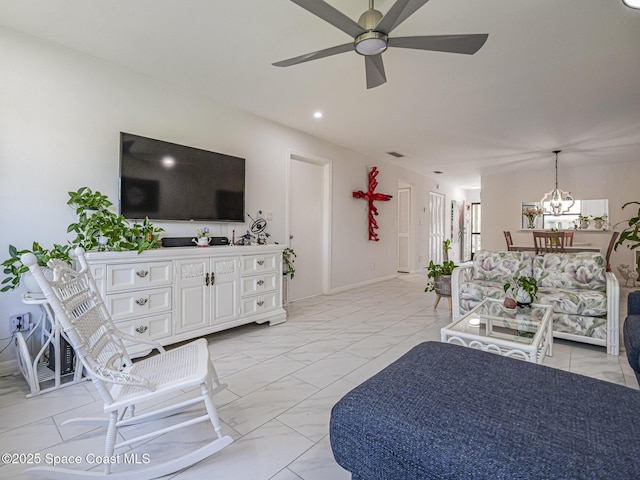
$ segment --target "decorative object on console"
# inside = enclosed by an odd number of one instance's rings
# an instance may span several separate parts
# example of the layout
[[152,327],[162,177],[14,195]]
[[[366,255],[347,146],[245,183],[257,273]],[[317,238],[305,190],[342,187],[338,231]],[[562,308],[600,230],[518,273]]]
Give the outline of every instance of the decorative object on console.
[[594,222],[594,228],[599,229],[597,230],[603,229],[607,218],[607,215],[600,215],[602,216],[598,216],[591,218]]
[[196,234],[196,238],[192,239],[192,242],[194,243],[199,247],[208,247],[210,243],[210,230],[208,227],[205,227],[197,229]]
[[579,215],[578,217],[579,225],[580,229],[585,230],[589,228],[591,216]]
[[555,188],[544,195],[540,201],[540,203],[545,213],[556,215],[559,215],[563,213],[568,213],[575,203],[575,201],[570,192],[566,192],[558,188],[558,170],[557,166],[558,162],[558,154],[562,150],[556,150],[552,152],[555,154]]
[[267,226],[267,222],[262,216],[262,210],[258,210],[258,215],[256,219],[247,214],[252,221],[250,228],[251,234],[255,236],[258,244],[262,245],[267,244],[267,238],[271,235],[266,232]]
[[535,229],[535,219],[540,216],[544,213],[542,209],[536,206],[530,206],[523,208],[522,215],[527,218],[528,225],[527,225],[529,229]]
[[374,192],[378,185],[376,178],[379,172],[375,166],[370,169],[368,176],[368,188],[367,192],[359,191],[352,192],[352,197],[365,199],[368,203],[368,239],[371,241],[379,241],[379,237],[375,231],[379,228],[377,222],[374,217],[378,215],[378,211],[374,204],[374,201],[389,201],[393,196],[386,194],[378,193]]

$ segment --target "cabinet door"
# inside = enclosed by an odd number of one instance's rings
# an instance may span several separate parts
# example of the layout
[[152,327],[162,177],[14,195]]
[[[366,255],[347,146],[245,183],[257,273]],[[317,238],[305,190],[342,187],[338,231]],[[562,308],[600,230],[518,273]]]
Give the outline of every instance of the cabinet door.
[[176,299],[177,304],[174,333],[181,333],[206,327],[210,324],[211,310],[210,261],[207,257],[198,259],[180,260],[176,261],[177,292]]
[[211,323],[212,325],[219,324],[238,319],[239,315],[239,258],[224,258],[216,259],[212,259],[213,285],[213,306],[214,314]]

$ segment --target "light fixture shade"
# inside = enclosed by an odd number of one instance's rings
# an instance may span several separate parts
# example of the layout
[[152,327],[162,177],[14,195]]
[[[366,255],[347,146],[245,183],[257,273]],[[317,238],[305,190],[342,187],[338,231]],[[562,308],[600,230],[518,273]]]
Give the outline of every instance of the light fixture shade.
[[556,187],[551,191],[545,194],[540,201],[541,206],[547,214],[559,215],[563,213],[569,213],[575,202],[574,198],[571,196],[570,192],[564,192]]
[[558,169],[557,165],[558,161],[558,155],[562,150],[557,150],[552,152],[556,155],[555,162],[555,188],[544,195],[540,201],[541,207],[546,214],[559,215],[565,213],[569,213],[571,209],[574,205],[575,201],[570,192],[566,192],[558,188]]
[[631,8],[638,9],[640,9],[640,0],[623,0],[623,3],[627,6]]

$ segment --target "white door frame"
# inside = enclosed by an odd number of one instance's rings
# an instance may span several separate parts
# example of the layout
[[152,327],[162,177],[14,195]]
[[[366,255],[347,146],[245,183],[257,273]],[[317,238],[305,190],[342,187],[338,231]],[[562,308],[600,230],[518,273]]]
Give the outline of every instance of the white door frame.
[[[408,273],[411,272],[412,262],[411,263],[413,242],[412,215],[412,194],[413,194],[411,185],[403,181],[399,181],[398,184],[398,241],[398,272]],[[408,198],[406,215],[407,229],[406,233],[401,232],[400,224],[402,216],[405,212],[401,212],[401,195],[403,191],[407,191]],[[401,260],[400,256],[401,252],[401,238],[407,238],[406,266],[405,270],[401,269]]]
[[443,253],[442,242],[445,237],[445,230],[446,224],[445,220],[446,210],[446,196],[441,193],[433,191],[429,193],[430,202],[429,200],[430,221],[429,230],[429,260],[437,264],[443,262]]
[[291,193],[290,189],[291,175],[291,161],[299,161],[314,164],[322,167],[323,171],[323,210],[322,227],[323,232],[322,245],[322,293],[326,295],[330,293],[331,287],[330,281],[331,277],[331,220],[332,204],[331,200],[332,196],[332,161],[323,158],[308,154],[289,150],[287,154],[286,175],[286,224],[285,228],[287,241],[287,246],[290,246],[291,233]]

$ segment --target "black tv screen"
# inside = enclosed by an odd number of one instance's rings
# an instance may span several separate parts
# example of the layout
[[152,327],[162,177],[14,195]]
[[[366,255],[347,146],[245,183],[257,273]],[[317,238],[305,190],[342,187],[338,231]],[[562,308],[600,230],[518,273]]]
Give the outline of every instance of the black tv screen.
[[245,159],[121,132],[120,183],[120,213],[127,219],[176,220],[221,221],[244,222]]

